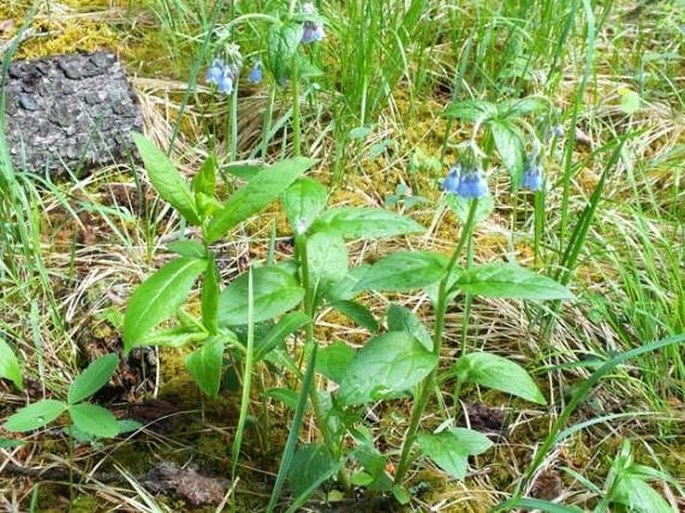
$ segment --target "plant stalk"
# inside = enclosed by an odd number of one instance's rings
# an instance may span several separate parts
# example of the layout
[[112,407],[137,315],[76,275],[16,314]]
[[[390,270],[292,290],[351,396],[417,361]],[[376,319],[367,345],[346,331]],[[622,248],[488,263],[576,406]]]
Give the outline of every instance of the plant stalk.
[[[478,200],[474,199],[471,204],[467,220],[463,226],[460,238],[448,264],[445,275],[439,284],[438,302],[436,306],[436,315],[433,346],[433,353],[439,358],[443,335],[444,321],[447,305],[447,298],[449,281],[457,261],[467,242],[471,237],[477,208]],[[436,363],[436,366],[421,384],[418,398],[414,404],[408,430],[405,436],[397,472],[394,479],[395,485],[400,485],[408,469],[411,451],[416,440],[419,424],[435,384],[438,367]]]

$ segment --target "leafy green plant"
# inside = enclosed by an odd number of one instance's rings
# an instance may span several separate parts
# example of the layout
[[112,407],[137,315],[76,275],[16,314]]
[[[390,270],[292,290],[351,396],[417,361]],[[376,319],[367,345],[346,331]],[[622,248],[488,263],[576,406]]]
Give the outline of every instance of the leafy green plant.
[[16,387],[21,391],[24,387],[20,364],[14,352],[7,342],[0,336],[0,378],[8,379],[13,382]]
[[91,435],[101,438],[110,438],[120,434],[120,427],[114,415],[106,408],[89,402],[88,399],[107,383],[117,368],[119,361],[118,356],[114,354],[109,354],[99,358],[91,363],[69,386],[66,401],[51,399],[44,399],[20,409],[8,418],[3,427],[9,432],[26,432],[41,428],[53,422],[66,412],[69,417],[71,425],[82,432]]

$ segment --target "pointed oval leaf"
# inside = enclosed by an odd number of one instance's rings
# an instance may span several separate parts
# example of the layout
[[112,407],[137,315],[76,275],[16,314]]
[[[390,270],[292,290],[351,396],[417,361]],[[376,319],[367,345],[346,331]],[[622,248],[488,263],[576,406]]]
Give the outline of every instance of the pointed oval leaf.
[[75,426],[82,431],[101,438],[112,438],[118,435],[120,431],[118,422],[116,418],[110,410],[98,405],[86,403],[79,403],[81,404],[72,405],[69,410],[69,414]]
[[446,272],[447,258],[437,253],[413,251],[398,251],[382,258],[367,269],[357,285],[358,290],[367,289],[389,291],[402,291],[426,287],[441,280]]
[[391,332],[371,339],[365,345],[356,355],[348,367],[340,383],[340,401],[346,405],[354,405],[381,399],[397,397],[407,392],[431,372],[437,363],[437,356],[426,350],[416,338],[404,332]]
[[0,378],[10,379],[19,390],[23,390],[23,381],[20,364],[15,354],[7,342],[0,336]]
[[[254,269],[253,274],[254,285],[253,320],[256,323],[272,319],[290,310],[299,304],[304,295],[304,291],[299,285],[295,277],[278,267],[263,267]],[[224,289],[220,296],[219,309],[219,327],[226,327],[248,324],[248,273],[243,273]]]
[[315,180],[305,177],[299,179],[287,189],[283,196],[283,204],[288,219],[294,233],[302,232],[306,231],[325,208],[328,200],[328,193],[325,187]]
[[316,362],[316,371],[331,380],[337,383],[341,382],[346,372],[348,367],[356,355],[356,351],[342,341],[337,341],[319,350]]
[[3,427],[8,431],[13,432],[24,432],[34,430],[42,427],[52,422],[68,409],[68,405],[60,401],[50,399],[46,399],[22,408],[8,418]]
[[119,362],[119,357],[115,354],[107,354],[95,360],[80,374],[76,378],[69,387],[68,391],[67,400],[70,404],[74,404],[84,400],[95,393],[104,386],[108,382],[118,366]]
[[190,223],[194,225],[200,225],[199,214],[190,189],[186,181],[168,156],[141,134],[133,134],[133,139],[142,158],[150,181],[161,197],[171,205]]
[[186,366],[201,390],[212,398],[217,398],[221,380],[221,373],[225,343],[223,339],[217,337],[207,341],[201,347],[190,354],[185,359]]
[[518,131],[509,123],[502,121],[492,121],[490,127],[499,155],[507,168],[510,172],[514,190],[517,190],[519,184],[522,176],[524,160],[524,146],[523,141]]
[[497,115],[497,109],[495,105],[486,101],[478,100],[465,100],[463,101],[454,102],[447,107],[444,114],[447,117],[461,119],[475,123],[480,120],[486,120]]
[[124,344],[126,352],[137,345],[142,338],[153,328],[176,312],[183,303],[190,292],[196,279],[205,269],[207,265],[207,260],[187,257],[181,257],[165,265],[141,284],[131,296],[125,313],[124,324]]
[[330,303],[333,308],[355,322],[361,327],[365,328],[375,334],[379,329],[378,323],[369,309],[361,303],[350,300],[344,300],[342,301],[335,301]]
[[429,351],[433,351],[433,341],[426,327],[416,315],[408,309],[392,302],[388,307],[387,316],[388,331],[403,331],[417,338],[422,345]]
[[574,299],[573,294],[565,287],[554,280],[531,271],[515,264],[505,264],[494,263],[475,266],[461,272],[454,286],[465,292],[486,297],[501,298],[539,300]]
[[318,296],[324,294],[348,273],[348,252],[344,241],[340,236],[326,232],[318,232],[309,236],[306,241],[306,251],[308,264],[307,268],[309,273],[309,287],[317,292]]
[[422,452],[432,460],[443,470],[455,478],[462,481],[466,476],[468,455],[478,455],[489,449],[493,444],[486,436],[476,431],[462,428],[455,428],[435,434],[419,433],[418,439]]
[[481,352],[472,352],[459,358],[450,374],[454,374],[460,381],[467,383],[473,383],[506,392],[538,404],[546,405],[546,400],[529,374],[518,364],[506,358],[491,353]]
[[206,231],[206,241],[215,242],[229,230],[266,207],[275,200],[301,175],[313,165],[314,160],[302,157],[298,157],[293,159],[281,161],[261,171],[245,185],[239,189],[223,204],[223,208],[216,212]]
[[329,233],[334,233],[346,239],[371,239],[397,236],[424,231],[424,227],[407,217],[380,208],[360,207],[343,207],[328,209],[313,223],[312,231],[325,231]]

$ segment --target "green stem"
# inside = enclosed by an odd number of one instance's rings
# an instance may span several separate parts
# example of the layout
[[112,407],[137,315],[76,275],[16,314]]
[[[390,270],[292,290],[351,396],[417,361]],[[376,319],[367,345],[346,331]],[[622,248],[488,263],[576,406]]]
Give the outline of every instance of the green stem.
[[[471,204],[467,220],[462,229],[462,233],[446,269],[446,273],[440,283],[435,315],[436,315],[433,345],[433,353],[439,358],[443,335],[449,281],[459,256],[468,240],[470,240],[478,203],[476,198]],[[436,382],[437,364],[432,372],[426,377],[420,387],[419,395],[413,406],[409,427],[406,434],[394,483],[400,485],[408,469],[410,454],[416,439],[420,421],[426,406]]]
[[295,156],[301,156],[301,137],[300,114],[299,82],[299,73],[297,56],[293,57],[291,79],[293,110],[293,152]]
[[231,97],[230,128],[230,138],[231,142],[230,153],[232,161],[238,161],[238,124],[237,120],[238,102],[238,80],[236,79]]

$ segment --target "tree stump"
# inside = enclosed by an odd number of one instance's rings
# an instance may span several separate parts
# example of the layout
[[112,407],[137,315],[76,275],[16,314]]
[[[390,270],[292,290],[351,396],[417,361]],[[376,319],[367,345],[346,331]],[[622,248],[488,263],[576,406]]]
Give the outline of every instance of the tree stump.
[[28,61],[17,61],[11,64],[8,75],[5,79],[6,105],[5,134],[10,155],[15,170],[25,170],[37,173],[63,174],[67,169],[78,175],[92,168],[126,161],[132,150],[131,132],[142,131],[143,122],[138,100],[119,61],[110,52],[97,52],[90,54],[68,54]]

